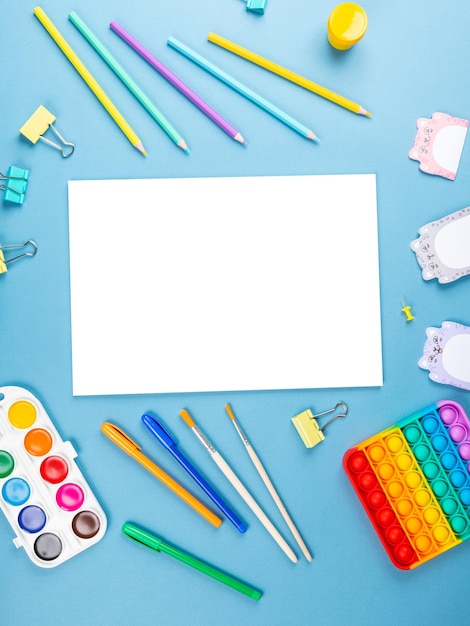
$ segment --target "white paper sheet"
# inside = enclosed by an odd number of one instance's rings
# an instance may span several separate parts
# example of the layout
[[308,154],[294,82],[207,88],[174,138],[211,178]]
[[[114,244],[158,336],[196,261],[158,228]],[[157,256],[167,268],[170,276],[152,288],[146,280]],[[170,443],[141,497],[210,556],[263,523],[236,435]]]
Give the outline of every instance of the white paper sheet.
[[375,175],[359,175],[87,181],[69,181],[69,205],[73,395],[94,395],[373,386],[382,386],[379,274]]

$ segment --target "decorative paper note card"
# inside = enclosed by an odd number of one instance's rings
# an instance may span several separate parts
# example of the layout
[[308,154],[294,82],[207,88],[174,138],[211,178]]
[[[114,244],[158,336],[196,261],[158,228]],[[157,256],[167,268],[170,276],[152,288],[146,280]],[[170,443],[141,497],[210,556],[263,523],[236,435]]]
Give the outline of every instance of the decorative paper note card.
[[69,181],[69,204],[73,395],[125,394],[336,387],[381,386],[382,380],[379,277],[377,233],[376,184],[375,175],[269,177],[85,181]]
[[418,263],[422,270],[422,276],[424,280],[430,280],[436,277],[440,283],[448,283],[470,274],[470,206],[423,226],[419,230],[419,237],[410,243],[411,249],[415,252]]
[[470,391],[470,327],[450,321],[444,321],[440,328],[429,327],[425,330],[427,338],[423,350],[423,355],[419,361],[419,367],[429,370],[429,378],[435,382],[452,385]]
[[456,176],[467,132],[469,121],[465,119],[453,117],[445,113],[435,112],[431,119],[421,118],[417,119],[417,132],[413,148],[409,151],[409,157],[420,162],[419,168],[426,173],[437,175],[453,180]]

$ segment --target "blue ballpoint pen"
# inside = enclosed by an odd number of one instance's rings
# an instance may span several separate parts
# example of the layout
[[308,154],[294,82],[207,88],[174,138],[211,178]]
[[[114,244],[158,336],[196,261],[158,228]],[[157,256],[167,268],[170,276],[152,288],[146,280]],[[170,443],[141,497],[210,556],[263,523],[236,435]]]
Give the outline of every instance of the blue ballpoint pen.
[[162,425],[152,416],[145,413],[142,417],[142,421],[147,428],[155,437],[172,455],[205,492],[219,509],[242,534],[247,530],[247,526],[227,504],[222,499],[213,488],[199,472],[179,450],[175,441]]

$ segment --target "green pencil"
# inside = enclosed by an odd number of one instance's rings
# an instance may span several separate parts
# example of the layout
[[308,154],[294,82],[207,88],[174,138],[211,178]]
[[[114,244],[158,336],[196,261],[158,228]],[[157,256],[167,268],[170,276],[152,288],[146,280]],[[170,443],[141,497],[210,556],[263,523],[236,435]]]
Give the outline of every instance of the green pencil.
[[175,143],[189,154],[189,150],[186,143],[180,134],[169,121],[131,77],[122,67],[116,59],[76,13],[73,10],[68,16],[70,21],[85,38],[142,105]]
[[155,551],[165,553],[206,574],[255,600],[259,600],[262,596],[262,592],[242,582],[228,574],[210,565],[172,545],[165,542],[160,538],[128,522],[123,524],[122,529],[123,533],[138,542]]

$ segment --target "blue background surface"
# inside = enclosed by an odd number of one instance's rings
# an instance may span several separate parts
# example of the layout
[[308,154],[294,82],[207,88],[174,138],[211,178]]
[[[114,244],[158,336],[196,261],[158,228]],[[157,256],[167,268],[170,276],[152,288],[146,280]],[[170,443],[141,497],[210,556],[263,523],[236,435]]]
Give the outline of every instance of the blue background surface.
[[[150,155],[146,159],[133,149],[34,17],[32,3],[9,3],[0,20],[0,45],[2,64],[0,170],[14,164],[30,169],[30,183],[23,207],[0,204],[0,240],[4,245],[34,238],[40,248],[35,258],[16,263],[0,280],[0,383],[26,386],[43,401],[63,438],[70,439],[79,453],[78,462],[108,515],[108,532],[100,543],[57,568],[45,571],[34,566],[23,552],[15,549],[9,524],[0,516],[0,621],[18,624],[319,624],[462,624],[468,609],[467,566],[470,548],[466,543],[409,573],[392,566],[340,466],[343,454],[351,446],[438,399],[453,399],[470,411],[469,392],[434,384],[417,365],[425,339],[425,328],[450,320],[470,325],[468,277],[447,286],[424,281],[409,244],[421,225],[469,205],[470,148],[465,146],[455,182],[422,173],[407,155],[414,142],[416,119],[440,110],[467,119],[470,115],[468,76],[470,5],[463,0],[456,0],[449,7],[435,0],[363,2],[370,24],[364,40],[345,54],[332,49],[326,41],[326,22],[335,2],[269,0],[264,17],[248,14],[241,0],[101,2],[48,0],[43,7],[141,136]],[[73,179],[176,177],[377,173],[384,381],[382,388],[72,398],[68,244],[67,180]],[[197,494],[188,477],[146,433],[139,416],[152,410],[167,424],[183,449],[251,525],[243,537],[227,521],[217,531],[101,435],[100,424],[107,419],[123,426],[161,466]],[[291,564],[221,475],[177,415],[186,406],[284,532],[285,526],[240,444],[223,408],[230,401],[313,553],[315,561]],[[82,17],[182,132],[192,151],[189,157],[176,148],[66,19],[72,9]],[[265,591],[257,603],[169,558],[137,546],[120,533],[121,524],[128,520],[145,526],[172,542]],[[321,139],[320,146],[305,140],[166,46],[167,36],[176,36],[311,127]],[[119,21],[235,125],[250,143],[247,149],[232,141],[149,67],[107,28],[112,18]],[[373,120],[358,116],[207,43],[210,30],[232,39],[362,104],[374,114]],[[19,136],[18,129],[41,103],[57,116],[56,128],[77,145],[75,154],[67,160],[43,143],[34,146]],[[310,451],[304,447],[289,419],[309,406],[317,413],[342,400],[347,402],[350,416],[327,429],[325,442]],[[355,367],[355,357],[368,336],[357,336],[351,327],[350,342],[337,357]],[[134,263],[126,254],[126,242],[102,241],[117,263]],[[327,325],[329,309],[345,304],[340,292],[334,302],[319,301]],[[400,309],[404,296],[416,318],[408,323]],[[345,267],[352,281],[361,281],[359,268]]]

